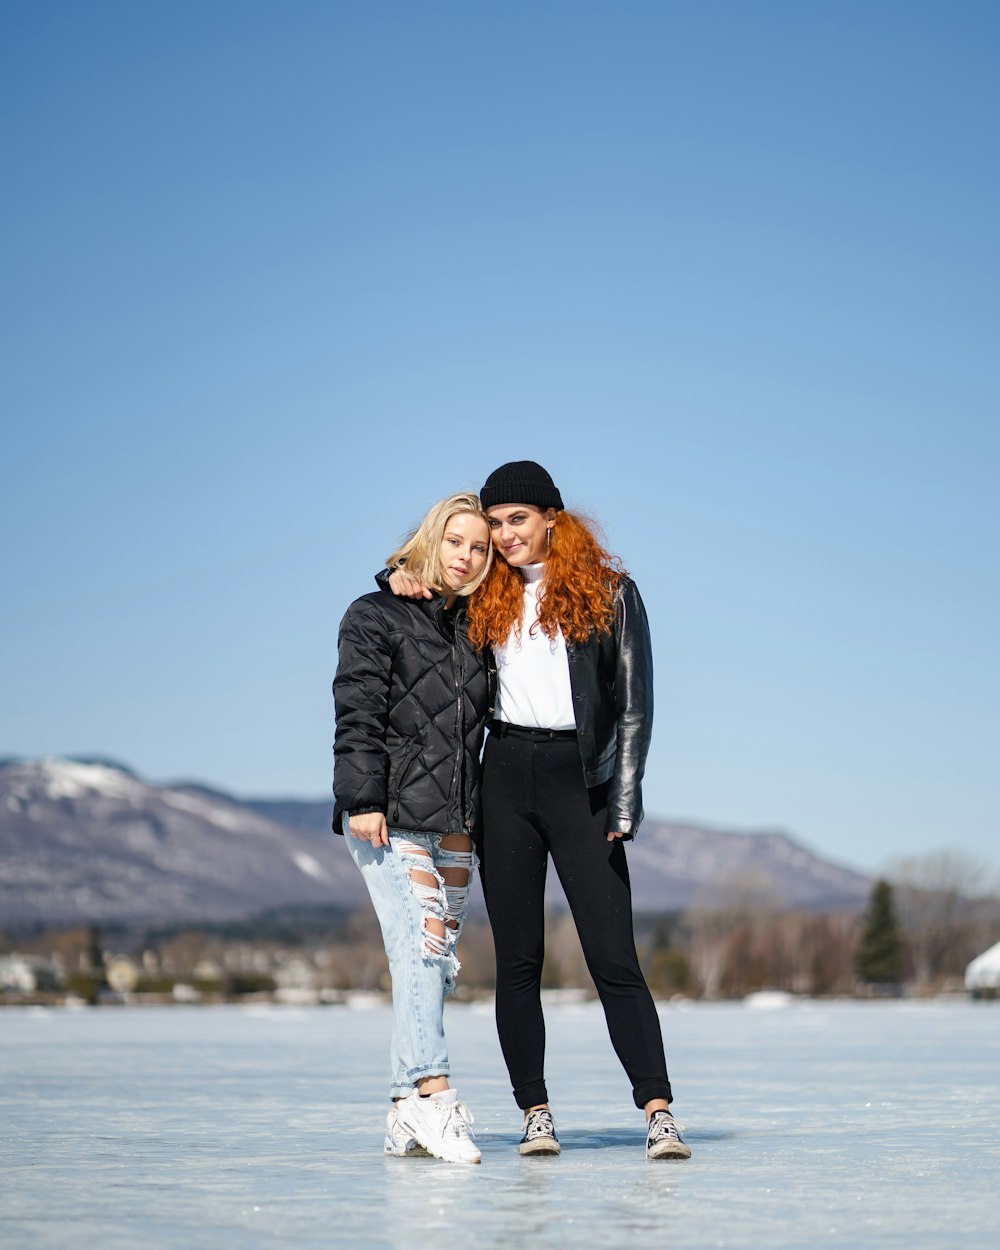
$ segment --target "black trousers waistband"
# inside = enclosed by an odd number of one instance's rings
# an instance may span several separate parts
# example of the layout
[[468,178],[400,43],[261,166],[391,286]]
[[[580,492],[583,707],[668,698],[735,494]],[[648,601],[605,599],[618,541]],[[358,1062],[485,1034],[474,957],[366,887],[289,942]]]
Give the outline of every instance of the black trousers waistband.
[[500,737],[510,736],[546,739],[576,739],[577,735],[576,729],[568,729],[562,730],[520,726],[498,720],[492,720],[487,723],[490,734],[495,734]]

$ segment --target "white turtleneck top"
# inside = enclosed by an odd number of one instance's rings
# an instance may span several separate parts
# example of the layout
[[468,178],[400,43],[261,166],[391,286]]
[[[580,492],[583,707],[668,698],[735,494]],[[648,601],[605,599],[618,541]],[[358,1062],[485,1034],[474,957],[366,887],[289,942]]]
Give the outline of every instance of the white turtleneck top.
[[561,632],[551,641],[542,630],[538,620],[537,596],[542,584],[544,564],[527,565],[520,570],[524,583],[524,601],[519,637],[513,630],[504,644],[494,648],[498,678],[497,719],[530,728],[559,729],[574,729],[576,725],[565,640]]

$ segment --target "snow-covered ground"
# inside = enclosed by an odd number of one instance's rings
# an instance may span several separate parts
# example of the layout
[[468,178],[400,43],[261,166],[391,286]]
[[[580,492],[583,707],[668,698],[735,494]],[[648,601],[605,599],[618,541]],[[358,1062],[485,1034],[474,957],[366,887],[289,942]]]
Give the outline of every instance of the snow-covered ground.
[[695,1155],[686,1165],[644,1162],[642,1126],[594,1003],[548,1007],[549,1085],[565,1150],[559,1159],[521,1159],[516,1152],[518,1116],[509,1094],[488,1005],[448,1007],[455,1083],[475,1114],[482,1167],[383,1158],[381,1150],[389,1012],[384,1008],[199,1008],[0,1011],[0,1246],[89,1250],[312,1247],[473,1249],[500,1247],[791,1247],[987,1248],[1000,1240],[1000,1006],[964,1002],[780,1003],[765,1011],[736,1004],[661,1007],[677,1112]]

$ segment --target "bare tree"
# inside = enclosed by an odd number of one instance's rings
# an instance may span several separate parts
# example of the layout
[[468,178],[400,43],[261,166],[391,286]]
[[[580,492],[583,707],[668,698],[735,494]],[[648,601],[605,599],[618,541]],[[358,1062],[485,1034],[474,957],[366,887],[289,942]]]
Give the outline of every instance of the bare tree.
[[978,953],[978,944],[984,931],[984,917],[996,914],[998,888],[996,878],[985,863],[961,851],[943,850],[925,855],[901,858],[891,862],[886,874],[894,884],[900,924],[905,934],[910,953],[914,978],[918,984],[929,985],[949,977],[960,977],[967,963]]
[[575,923],[569,912],[549,909],[546,916],[545,962],[543,969],[543,987],[548,989],[563,988],[585,988],[596,996],[596,990],[586,964]]
[[701,889],[682,921],[688,937],[690,965],[705,998],[713,998],[732,993],[734,979],[746,979],[746,967],[734,978],[732,965],[743,963],[742,952],[748,941],[750,921],[760,917],[773,918],[779,910],[777,893],[770,879],[760,874],[735,874]]

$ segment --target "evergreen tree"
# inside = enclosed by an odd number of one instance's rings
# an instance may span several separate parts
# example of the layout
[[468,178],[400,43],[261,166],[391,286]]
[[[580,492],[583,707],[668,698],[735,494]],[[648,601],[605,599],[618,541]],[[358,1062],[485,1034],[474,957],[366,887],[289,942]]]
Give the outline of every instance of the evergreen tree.
[[904,942],[896,918],[891,884],[880,878],[874,885],[864,919],[864,927],[854,960],[855,970],[860,980],[866,983],[898,983],[902,977],[904,954]]

